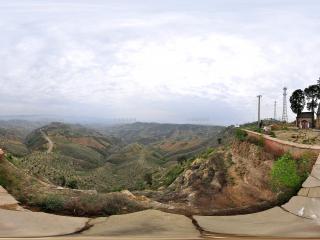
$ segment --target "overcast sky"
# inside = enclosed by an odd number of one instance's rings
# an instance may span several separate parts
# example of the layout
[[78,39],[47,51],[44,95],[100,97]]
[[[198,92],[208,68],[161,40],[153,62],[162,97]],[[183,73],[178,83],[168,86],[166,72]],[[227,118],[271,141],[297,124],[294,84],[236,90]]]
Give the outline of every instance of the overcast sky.
[[[287,0],[153,0],[58,0],[54,1],[38,0],[0,0],[0,106],[2,115],[29,114],[46,114],[79,118],[90,116],[98,118],[133,118],[143,121],[233,124],[256,120],[257,95],[262,94],[262,117],[273,117],[273,101],[278,100],[278,116],[281,117],[282,88],[287,85],[290,93],[297,88],[303,88],[316,82],[320,74],[320,0]],[[293,119],[293,115],[288,104],[289,117]]]

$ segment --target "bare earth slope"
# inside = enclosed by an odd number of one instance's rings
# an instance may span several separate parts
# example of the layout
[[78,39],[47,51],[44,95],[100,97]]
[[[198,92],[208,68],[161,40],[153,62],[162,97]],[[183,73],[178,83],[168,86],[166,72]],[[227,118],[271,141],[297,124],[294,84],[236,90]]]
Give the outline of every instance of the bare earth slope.
[[277,197],[277,193],[273,192],[270,185],[269,173],[275,158],[273,155],[266,152],[260,147],[252,143],[235,141],[230,148],[220,148],[214,151],[207,156],[200,157],[193,161],[173,183],[167,189],[162,192],[155,192],[152,196],[159,201],[165,203],[169,203],[192,213],[203,214],[230,214],[252,212],[267,208],[272,206],[276,203]]

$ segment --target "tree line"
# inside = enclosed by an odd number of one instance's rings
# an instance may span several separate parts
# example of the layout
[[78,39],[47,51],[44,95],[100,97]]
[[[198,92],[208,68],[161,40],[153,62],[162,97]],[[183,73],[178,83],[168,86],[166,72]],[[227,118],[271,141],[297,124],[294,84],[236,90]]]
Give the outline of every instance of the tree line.
[[305,107],[314,114],[315,110],[319,105],[318,101],[320,100],[320,78],[317,83],[318,84],[311,85],[304,89],[305,90],[299,89],[295,90],[292,94],[290,98],[291,110],[298,115],[302,113],[302,112]]

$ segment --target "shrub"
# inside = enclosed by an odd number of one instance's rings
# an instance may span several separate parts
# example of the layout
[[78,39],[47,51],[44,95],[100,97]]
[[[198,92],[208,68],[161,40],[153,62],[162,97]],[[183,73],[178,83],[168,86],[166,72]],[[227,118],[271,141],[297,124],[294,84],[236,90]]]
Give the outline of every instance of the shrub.
[[66,183],[66,185],[67,187],[73,189],[77,189],[78,187],[78,183],[76,179],[72,179],[70,180]]
[[181,165],[185,162],[187,161],[187,157],[185,155],[181,155],[183,156],[180,156],[177,158],[177,162]]
[[7,153],[5,156],[8,161],[12,162],[13,158],[12,154],[11,153]]
[[255,127],[251,130],[258,133],[262,133],[264,131],[262,129],[258,127]]
[[146,173],[144,176],[144,180],[146,183],[147,184],[151,186],[153,181],[152,174],[153,173]]
[[235,136],[238,140],[243,141],[245,141],[247,137],[247,132],[246,132],[243,130],[238,128],[237,130],[236,128]]
[[305,152],[301,157],[301,158],[297,160],[298,172],[301,177],[302,177],[302,181],[303,181],[307,178],[310,173],[311,170],[314,163],[314,160],[317,158],[317,154],[310,152]]
[[271,170],[271,177],[272,185],[278,190],[283,191],[294,190],[298,190],[300,187],[302,181],[302,177],[299,175],[297,166],[297,162],[288,154],[285,154],[279,158],[274,164]]
[[167,187],[168,186],[184,171],[184,168],[180,165],[176,165],[173,167],[166,173],[164,183]]
[[64,201],[65,201],[61,196],[57,195],[49,194],[51,195],[48,195],[41,200],[40,201],[37,205],[39,205],[44,211],[53,212],[58,212],[63,210],[64,208]]
[[202,158],[207,158],[213,153],[215,149],[211,147],[209,147],[198,156]]
[[263,147],[264,145],[264,143],[265,141],[263,136],[259,136],[258,138],[254,137],[249,137],[248,140],[249,142],[256,145],[260,147]]
[[276,136],[275,132],[271,131],[269,134],[270,136],[275,138]]
[[68,199],[66,206],[66,210],[72,210],[72,214],[78,216],[103,216],[117,214],[125,212],[131,212],[137,210],[141,210],[144,208],[136,202],[129,199],[124,194],[118,193],[111,193],[107,194],[99,194],[95,195],[81,194],[76,197]]
[[264,145],[264,139],[261,135],[257,141],[257,145],[261,147],[265,146]]

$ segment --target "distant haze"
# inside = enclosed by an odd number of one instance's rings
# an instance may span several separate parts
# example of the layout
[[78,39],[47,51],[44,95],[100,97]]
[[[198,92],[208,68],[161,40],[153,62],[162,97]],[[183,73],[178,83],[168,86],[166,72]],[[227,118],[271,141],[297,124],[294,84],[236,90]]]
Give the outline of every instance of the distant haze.
[[[320,73],[320,2],[316,0],[164,0],[159,1],[137,0],[66,0],[62,1],[32,0],[2,0],[0,4],[0,111],[0,115],[34,115],[53,116],[59,119],[67,116],[76,119],[134,119],[138,121],[147,121],[189,123],[234,124],[256,120],[257,95],[262,94],[262,117],[273,117],[273,101],[278,100],[278,116],[281,117],[282,91],[283,86],[287,86],[290,95],[293,90],[315,83]],[[294,116],[291,112],[288,104],[289,119],[293,120]]]

